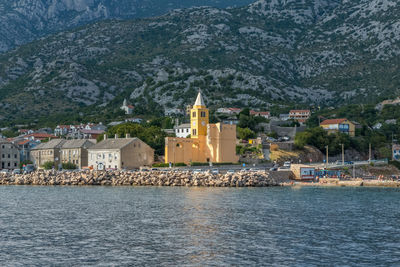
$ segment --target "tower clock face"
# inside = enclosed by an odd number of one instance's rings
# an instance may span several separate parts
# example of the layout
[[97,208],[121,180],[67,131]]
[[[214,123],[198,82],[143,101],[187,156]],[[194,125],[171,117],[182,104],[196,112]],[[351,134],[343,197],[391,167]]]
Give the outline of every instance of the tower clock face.
[[205,126],[206,122],[205,124],[205,120],[204,122],[203,120],[201,124],[204,126]]
[[193,126],[196,126],[196,122],[194,120],[193,122]]

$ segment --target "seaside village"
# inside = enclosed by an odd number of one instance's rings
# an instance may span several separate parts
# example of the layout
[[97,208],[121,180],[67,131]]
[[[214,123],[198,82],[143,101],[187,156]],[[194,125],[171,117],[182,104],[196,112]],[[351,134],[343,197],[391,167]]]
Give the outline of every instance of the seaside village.
[[[59,125],[54,129],[46,128],[37,130],[20,128],[17,137],[9,138],[1,137],[0,142],[1,169],[3,173],[10,172],[17,173],[43,169],[50,169],[65,170],[69,169],[86,170],[150,170],[157,167],[168,168],[182,166],[208,166],[210,170],[216,166],[237,166],[233,170],[254,169],[258,166],[268,166],[267,171],[286,171],[291,170],[296,179],[313,179],[318,175],[322,176],[329,175],[336,177],[341,177],[341,170],[327,170],[328,156],[315,149],[304,153],[286,161],[284,156],[280,158],[275,155],[279,152],[290,156],[294,148],[294,138],[296,133],[304,131],[306,127],[304,124],[311,116],[311,110],[292,110],[287,114],[281,114],[277,117],[272,117],[269,111],[261,110],[249,110],[249,118],[258,118],[258,122],[256,127],[263,128],[263,132],[273,132],[274,136],[263,134],[252,136],[248,135],[246,139],[237,130],[238,116],[242,109],[236,108],[220,108],[216,110],[218,122],[210,124],[210,114],[201,92],[199,92],[193,104],[189,106],[185,112],[179,109],[167,109],[164,114],[173,118],[175,125],[173,129],[162,129],[167,134],[165,138],[165,147],[163,155],[156,155],[154,148],[138,138],[129,136],[129,134],[109,136],[107,129],[114,126],[126,123],[135,124],[143,124],[143,118],[130,118],[123,121],[112,122],[106,125],[90,123],[75,125]],[[358,124],[343,118],[321,120],[320,127],[330,133],[335,131],[354,136]],[[135,108],[125,100],[120,108],[127,116],[131,115]],[[177,113],[186,116],[189,122],[181,123],[174,117]],[[393,146],[393,158],[399,158],[400,148]],[[321,163],[320,166],[312,164]]]

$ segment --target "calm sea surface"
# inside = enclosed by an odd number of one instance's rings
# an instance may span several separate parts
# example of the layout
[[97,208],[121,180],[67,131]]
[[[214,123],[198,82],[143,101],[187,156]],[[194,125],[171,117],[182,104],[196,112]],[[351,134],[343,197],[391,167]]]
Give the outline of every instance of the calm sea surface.
[[304,265],[334,266],[400,266],[400,190],[387,188],[258,188],[244,189],[141,187],[137,188],[119,187],[48,187],[0,186],[0,261],[2,266],[29,265],[92,265],[185,266],[225,265],[257,266],[266,265],[283,266]]

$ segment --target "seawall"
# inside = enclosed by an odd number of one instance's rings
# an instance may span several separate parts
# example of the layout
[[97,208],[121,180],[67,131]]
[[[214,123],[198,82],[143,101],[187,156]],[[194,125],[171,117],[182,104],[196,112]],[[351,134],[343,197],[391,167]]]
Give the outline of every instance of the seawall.
[[157,186],[193,186],[216,187],[258,187],[277,186],[281,185],[280,180],[265,172],[240,172],[232,174],[217,174],[203,173],[181,172],[163,172],[159,171],[145,172],[96,171],[76,172],[63,172],[45,171],[26,174],[13,175],[11,174],[0,174],[0,185],[33,185],[52,186],[56,185],[67,186]]

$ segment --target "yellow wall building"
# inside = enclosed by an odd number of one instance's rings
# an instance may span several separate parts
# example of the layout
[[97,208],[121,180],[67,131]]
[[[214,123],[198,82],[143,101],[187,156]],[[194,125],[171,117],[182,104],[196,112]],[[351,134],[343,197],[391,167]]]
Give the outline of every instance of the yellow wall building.
[[209,124],[209,112],[204,103],[201,93],[199,92],[195,103],[190,111],[191,125],[191,138],[183,138],[167,137],[165,144],[165,163],[184,163],[188,164],[192,162],[212,162],[216,163],[229,162],[234,163],[238,162],[239,158],[236,154],[236,126],[221,123],[213,124]]
[[345,118],[340,118],[342,119],[332,119],[324,120],[324,121],[320,123],[320,126],[330,134],[331,133],[339,132],[348,134],[349,136],[354,137],[355,135],[355,124]]

